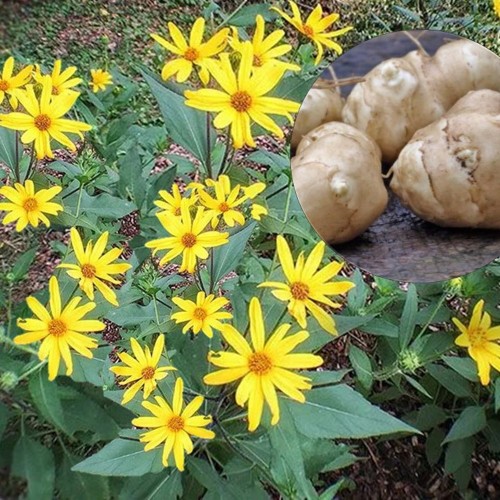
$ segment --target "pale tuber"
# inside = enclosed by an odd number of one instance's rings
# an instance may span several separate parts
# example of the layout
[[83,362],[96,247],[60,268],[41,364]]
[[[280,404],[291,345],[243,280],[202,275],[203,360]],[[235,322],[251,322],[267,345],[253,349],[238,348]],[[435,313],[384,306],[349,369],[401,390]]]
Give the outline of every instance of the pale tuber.
[[411,210],[424,219],[442,226],[459,227],[500,228],[500,93],[486,90],[469,93],[455,104],[441,119],[418,131],[401,152],[398,159],[392,168],[393,177],[390,185],[393,190]]
[[310,222],[322,239],[332,244],[336,244],[348,241],[365,231],[370,225],[385,209],[388,197],[381,174],[381,157],[379,148],[371,138],[351,126],[338,122],[332,122],[318,127],[307,134],[300,143],[297,154],[292,161],[292,174],[297,195],[302,207]]

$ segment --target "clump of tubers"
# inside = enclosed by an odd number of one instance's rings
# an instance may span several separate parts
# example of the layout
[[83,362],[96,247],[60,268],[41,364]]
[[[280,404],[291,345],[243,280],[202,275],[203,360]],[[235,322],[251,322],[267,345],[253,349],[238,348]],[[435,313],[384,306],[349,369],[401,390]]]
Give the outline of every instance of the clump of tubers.
[[459,99],[471,90],[489,89],[500,91],[500,58],[492,52],[478,44],[468,40],[459,40],[443,45],[432,58],[422,51],[412,51],[403,57],[388,59],[377,66],[366,75],[363,82],[357,84],[349,96],[343,109],[343,121],[365,132],[372,137],[381,149],[383,162],[393,162],[416,131],[440,118]]
[[304,100],[296,117],[291,140],[291,145],[294,150],[297,147],[303,136],[316,127],[326,122],[337,121],[341,120],[342,112],[344,101],[340,94],[338,87],[326,88],[313,87],[309,91]]
[[343,243],[356,237],[368,228],[375,219],[381,215],[387,205],[388,197],[381,173],[381,156],[380,149],[370,137],[351,126],[338,122],[330,122],[314,129],[305,136],[300,143],[297,154],[292,161],[292,174],[295,188],[302,207],[310,222],[322,239],[331,244]]
[[455,227],[500,228],[500,136],[500,93],[488,90],[469,92],[469,93],[455,104],[442,118],[418,131],[404,148],[392,168],[393,177],[390,186],[402,201],[406,205],[421,218],[442,226]]

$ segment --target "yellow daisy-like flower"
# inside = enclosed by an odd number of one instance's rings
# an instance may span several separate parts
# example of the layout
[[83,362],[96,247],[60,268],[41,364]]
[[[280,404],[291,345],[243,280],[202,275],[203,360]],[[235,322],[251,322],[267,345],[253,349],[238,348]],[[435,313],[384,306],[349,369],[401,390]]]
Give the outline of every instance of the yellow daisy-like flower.
[[228,233],[223,233],[216,231],[205,231],[206,227],[209,223],[211,219],[211,214],[205,212],[203,208],[199,207],[193,220],[191,216],[189,208],[185,203],[181,207],[181,216],[177,217],[171,213],[165,212],[156,214],[162,226],[173,236],[157,239],[146,243],[146,247],[154,249],[152,254],[156,254],[160,250],[170,249],[160,260],[160,265],[164,265],[182,253],[182,262],[179,272],[187,271],[194,274],[197,258],[204,259],[208,258],[208,253],[207,248],[216,247],[228,243]]
[[495,12],[499,18],[500,16],[500,0],[494,0],[494,8]]
[[106,90],[106,87],[113,84],[112,74],[107,71],[102,69],[93,69],[90,71],[91,75],[91,80],[90,84],[92,87],[94,93]]
[[320,4],[318,4],[303,23],[301,14],[296,3],[291,0],[288,0],[293,14],[293,18],[275,6],[270,9],[275,11],[298,30],[302,34],[314,42],[317,48],[317,56],[315,60],[316,66],[320,62],[323,56],[323,46],[333,49],[340,55],[342,52],[342,46],[330,39],[343,35],[353,28],[349,27],[330,32],[325,32],[331,25],[339,19],[339,14],[331,14],[323,17],[323,11]]
[[13,74],[15,61],[13,57],[9,57],[4,64],[0,78],[0,106],[2,103],[6,95],[8,95],[10,104],[13,109],[17,109],[18,103],[16,94],[18,89],[24,87],[31,79],[33,69],[32,65],[27,66],[20,71],[15,75]]
[[125,404],[132,400],[138,391],[143,387],[143,399],[147,399],[157,386],[157,381],[164,379],[169,374],[165,372],[175,370],[175,367],[167,366],[158,367],[165,343],[164,335],[160,334],[155,342],[152,353],[147,345],[143,350],[138,341],[131,337],[130,344],[135,358],[127,353],[118,353],[119,359],[128,366],[114,366],[109,369],[118,376],[129,377],[119,382],[120,385],[127,385],[133,383],[123,394],[122,404]]
[[197,196],[193,195],[189,197],[183,197],[181,193],[177,184],[172,184],[172,194],[164,190],[160,190],[158,194],[159,194],[162,200],[158,200],[154,202],[155,205],[167,212],[177,216],[181,216],[181,205],[185,204],[189,207],[195,204],[197,200]]
[[284,135],[281,129],[267,114],[272,114],[285,116],[292,122],[291,114],[298,111],[300,104],[289,100],[266,96],[280,81],[285,71],[282,67],[269,63],[259,68],[253,69],[253,52],[251,43],[247,41],[242,44],[242,55],[237,75],[233,69],[228,55],[221,55],[220,63],[213,61],[207,63],[210,73],[224,90],[208,89],[203,89],[196,91],[185,91],[186,105],[205,111],[218,112],[213,123],[216,128],[221,129],[231,126],[231,134],[234,146],[237,150],[245,145],[256,147],[251,131],[251,125],[252,121],[282,138]]
[[177,324],[187,322],[182,331],[185,333],[191,329],[195,335],[201,331],[209,338],[213,338],[213,329],[220,331],[225,327],[219,320],[232,319],[232,314],[225,311],[220,311],[221,308],[227,305],[229,301],[222,297],[215,298],[214,294],[205,295],[205,292],[201,291],[197,294],[196,302],[178,297],[174,297],[172,300],[183,312],[177,312],[171,315],[171,319],[175,320]]
[[215,197],[213,197],[203,189],[199,189],[198,193],[201,204],[208,208],[207,212],[212,215],[211,225],[214,229],[218,224],[221,216],[228,227],[232,227],[236,224],[242,225],[245,223],[245,219],[238,207],[249,198],[246,196],[239,197],[241,189],[240,184],[231,189],[231,183],[228,175],[220,175],[217,180],[207,179],[206,184],[214,189],[215,193]]
[[348,281],[329,282],[341,269],[343,264],[339,262],[331,262],[318,272],[325,250],[325,243],[320,241],[305,260],[303,251],[299,256],[295,265],[287,241],[281,234],[277,238],[277,252],[287,283],[275,282],[264,282],[258,287],[270,287],[278,289],[272,292],[274,296],[280,300],[289,302],[288,311],[297,321],[302,328],[307,327],[306,311],[309,310],[323,328],[332,335],[337,334],[333,317],[320,307],[317,302],[335,308],[341,305],[333,302],[326,296],[344,294],[356,285]]
[[305,397],[301,391],[311,389],[310,379],[292,372],[291,369],[304,369],[319,367],[323,362],[321,357],[313,354],[291,353],[293,349],[309,337],[308,331],[301,331],[288,337],[286,335],[290,328],[289,324],[281,324],[267,341],[260,302],[256,297],[251,299],[249,309],[251,345],[247,341],[233,326],[227,325],[222,331],[223,339],[237,352],[210,352],[209,361],[222,369],[204,376],[204,383],[211,385],[221,385],[242,379],[236,391],[236,403],[242,407],[248,402],[249,431],[253,431],[260,425],[265,400],[272,414],[272,425],[278,424],[280,416],[277,389],[296,401],[305,402]]
[[114,291],[105,283],[106,281],[115,284],[120,284],[120,281],[115,279],[111,275],[124,273],[132,267],[127,263],[113,263],[121,254],[123,250],[118,248],[114,248],[104,254],[109,235],[107,231],[101,235],[94,245],[93,241],[88,241],[85,249],[84,249],[82,240],[77,229],[73,227],[70,232],[71,242],[78,264],[60,264],[58,267],[69,269],[67,273],[70,277],[79,280],[79,286],[84,292],[90,300],[94,300],[94,286],[98,289],[106,300],[115,306],[119,305]]
[[73,66],[67,68],[63,71],[61,71],[62,67],[62,61],[58,59],[55,61],[52,73],[49,75],[44,75],[43,76],[38,66],[34,73],[34,79],[40,84],[44,85],[46,76],[50,79],[52,91],[51,91],[53,95],[60,95],[72,89],[83,81],[81,78],[72,78],[77,71],[77,67]]
[[15,337],[14,342],[21,345],[30,344],[43,339],[38,354],[41,360],[48,359],[49,380],[54,380],[58,373],[61,356],[66,366],[66,375],[71,375],[73,370],[73,363],[71,355],[71,348],[86,358],[93,358],[91,350],[97,347],[98,343],[96,339],[89,337],[87,333],[101,331],[106,327],[102,321],[82,319],[96,307],[93,301],[79,307],[82,297],[74,297],[63,307],[61,301],[59,285],[56,277],[52,276],[49,281],[49,289],[50,297],[49,301],[50,311],[39,302],[36,298],[31,296],[26,299],[27,305],[37,318],[18,319],[17,324],[20,328],[28,332]]
[[9,200],[9,202],[0,202],[0,209],[9,212],[3,219],[2,223],[6,225],[17,220],[16,227],[16,231],[20,232],[29,224],[37,228],[41,220],[49,228],[50,222],[45,214],[55,215],[64,208],[61,205],[50,201],[63,189],[59,186],[54,186],[50,188],[36,191],[33,181],[28,180],[23,184],[15,183],[14,187],[6,186],[0,188],[0,194]]
[[466,347],[471,358],[476,362],[480,379],[483,385],[488,385],[490,382],[490,371],[492,366],[500,372],[500,345],[498,342],[500,339],[500,326],[491,327],[491,316],[486,312],[483,313],[484,300],[480,300],[474,307],[469,326],[465,326],[461,321],[456,318],[452,318],[452,320],[459,330],[461,334],[455,339],[455,344],[461,347]]
[[[286,33],[282,30],[275,30],[265,38],[265,23],[264,18],[260,15],[256,15],[256,28],[252,39],[253,53],[253,67],[260,67],[267,63],[272,63],[276,65],[282,65],[284,69],[294,71],[300,71],[300,66],[282,61],[277,58],[287,54],[293,47],[288,44],[277,45]],[[233,34],[229,43],[232,48],[237,52],[242,53],[243,43],[239,38],[237,29],[233,28],[232,32]]]
[[169,32],[173,43],[156,34],[151,35],[154,40],[178,57],[166,63],[162,70],[162,79],[166,80],[176,73],[176,82],[184,82],[189,78],[195,65],[198,67],[198,75],[205,86],[209,80],[209,73],[206,67],[206,62],[222,51],[226,45],[229,32],[229,28],[225,28],[215,34],[206,42],[202,42],[205,26],[205,20],[202,18],[198,18],[193,25],[191,31],[188,43],[179,28],[172,22],[168,23]]
[[151,412],[152,416],[143,416],[131,420],[134,426],[153,429],[141,435],[140,441],[146,443],[144,450],[149,451],[164,443],[162,457],[163,466],[168,467],[168,460],[173,451],[175,465],[180,471],[184,471],[185,453],[190,454],[194,447],[190,436],[206,439],[212,439],[216,436],[213,431],[203,428],[212,423],[211,416],[195,415],[204,402],[203,396],[197,396],[188,404],[184,408],[183,393],[184,382],[180,377],[176,381],[171,406],[163,397],[155,396],[156,404],[148,401],[143,402],[142,406]]
[[51,137],[72,151],[76,152],[76,147],[65,133],[72,133],[77,134],[83,139],[82,131],[89,131],[92,127],[86,123],[62,118],[71,108],[80,94],[73,92],[65,92],[60,95],[52,96],[52,84],[49,76],[44,76],[40,102],[37,98],[32,85],[28,85],[26,92],[18,91],[17,96],[27,113],[14,112],[0,116],[0,126],[16,130],[24,131],[20,140],[25,144],[34,143],[38,159],[54,157],[51,147]]

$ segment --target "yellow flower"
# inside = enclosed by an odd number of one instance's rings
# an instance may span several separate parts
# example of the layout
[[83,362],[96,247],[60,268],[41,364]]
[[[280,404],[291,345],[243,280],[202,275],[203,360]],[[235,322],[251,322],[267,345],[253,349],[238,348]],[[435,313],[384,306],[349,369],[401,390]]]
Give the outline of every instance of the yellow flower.
[[198,334],[201,330],[207,337],[212,338],[213,334],[213,329],[221,330],[225,327],[219,320],[232,318],[232,313],[219,310],[230,302],[222,297],[215,298],[214,294],[205,295],[205,292],[199,291],[195,302],[177,297],[171,299],[183,312],[177,312],[171,315],[171,319],[175,320],[177,324],[187,322],[182,331],[185,333],[192,328],[194,334]]
[[143,350],[138,342],[135,338],[130,338],[130,344],[135,358],[127,353],[118,353],[120,360],[128,366],[114,366],[109,369],[117,375],[127,377],[125,380],[119,382],[120,385],[134,384],[126,389],[123,395],[122,404],[125,404],[132,400],[138,391],[143,387],[143,399],[147,399],[157,386],[157,381],[164,379],[168,374],[167,372],[176,369],[174,367],[168,366],[159,367],[160,358],[164,348],[165,340],[164,335],[160,334],[155,342],[152,354],[148,346]]
[[106,253],[104,253],[107,243],[109,234],[107,231],[102,234],[94,245],[92,241],[87,242],[86,248],[84,249],[82,240],[77,229],[74,227],[70,230],[71,242],[78,264],[60,264],[58,267],[70,269],[66,272],[70,277],[79,280],[79,285],[90,300],[94,300],[94,285],[101,293],[106,300],[115,306],[119,306],[115,292],[104,281],[119,285],[121,282],[115,279],[110,275],[124,273],[132,267],[127,263],[112,263],[122,254],[122,249],[114,248]]
[[455,339],[455,344],[461,347],[466,347],[471,358],[476,362],[480,379],[483,385],[488,385],[490,382],[490,371],[492,366],[498,371],[500,371],[500,344],[496,341],[500,340],[500,326],[491,327],[491,316],[485,311],[483,315],[484,300],[480,300],[474,307],[469,326],[465,326],[461,321],[456,318],[452,318],[452,320],[459,330],[461,334]]
[[6,186],[0,188],[0,193],[11,202],[6,202],[0,203],[0,209],[9,212],[3,219],[2,223],[6,225],[17,220],[16,231],[22,231],[29,223],[34,227],[38,227],[40,220],[49,228],[50,222],[45,214],[58,215],[56,214],[64,209],[60,204],[49,201],[63,189],[59,186],[54,186],[47,189],[40,189],[36,193],[34,183],[30,180],[26,180],[24,185],[15,182],[14,187]]
[[113,84],[112,75],[108,72],[102,69],[93,69],[90,71],[92,79],[90,83],[93,89],[94,94],[95,93],[106,90],[106,87]]
[[325,250],[324,242],[318,243],[305,261],[303,251],[299,256],[295,265],[287,241],[281,234],[277,238],[277,252],[287,283],[275,282],[264,282],[258,286],[263,287],[270,287],[278,289],[272,292],[275,297],[283,301],[289,301],[288,308],[289,313],[294,317],[302,328],[307,327],[306,310],[310,311],[322,328],[333,335],[337,334],[333,317],[320,307],[317,302],[332,307],[340,307],[340,304],[332,302],[326,295],[337,295],[345,293],[356,285],[348,281],[327,282],[341,270],[343,263],[333,261],[318,272]]
[[18,319],[17,323],[20,328],[28,332],[15,337],[14,342],[21,345],[33,343],[43,339],[38,354],[40,359],[44,360],[48,357],[49,380],[54,380],[58,372],[61,356],[66,366],[66,375],[71,375],[73,370],[73,363],[71,355],[71,348],[86,358],[93,358],[91,350],[98,346],[97,340],[88,336],[89,332],[101,331],[106,327],[102,321],[83,319],[84,316],[95,308],[95,304],[91,302],[79,307],[82,297],[74,297],[62,308],[59,285],[56,277],[52,276],[49,281],[49,289],[50,297],[49,301],[50,311],[39,302],[36,298],[31,296],[26,299],[27,305],[37,318]]
[[185,453],[190,454],[193,450],[193,444],[190,436],[206,439],[212,439],[216,436],[214,432],[204,428],[212,422],[211,416],[195,415],[204,402],[204,398],[200,396],[195,397],[191,402],[184,407],[183,394],[183,380],[179,377],[176,381],[171,406],[163,397],[155,396],[156,404],[146,401],[141,405],[150,411],[153,416],[145,416],[136,418],[131,421],[134,426],[154,429],[141,435],[140,441],[146,443],[144,450],[149,451],[157,447],[164,442],[162,457],[163,466],[168,467],[168,459],[173,452],[176,467],[182,472],[184,469]]
[[52,90],[51,91],[53,95],[60,95],[72,89],[81,83],[83,79],[77,78],[72,78],[77,70],[75,66],[68,67],[63,71],[61,73],[62,65],[62,61],[58,59],[55,61],[52,73],[49,75],[44,75],[43,76],[38,66],[35,71],[34,77],[37,82],[43,85],[46,77],[50,77],[51,86]]
[[268,214],[268,209],[263,206],[259,204],[254,203],[251,207],[251,217],[256,220],[259,221],[261,220],[261,217]]
[[146,247],[154,249],[153,256],[160,250],[170,249],[160,260],[160,265],[164,265],[182,253],[182,263],[180,268],[180,272],[186,271],[194,274],[197,258],[204,259],[208,258],[208,251],[205,249],[222,245],[228,242],[228,233],[222,233],[215,231],[204,231],[211,219],[211,215],[206,213],[202,207],[199,207],[193,220],[188,207],[185,203],[181,207],[181,216],[177,217],[167,212],[156,214],[162,226],[173,236],[157,239],[146,243]]
[[494,0],[494,8],[495,12],[499,18],[500,16],[500,0]]
[[271,7],[271,10],[274,10],[287,21],[291,24],[301,33],[315,43],[317,50],[317,56],[315,62],[316,66],[321,61],[323,54],[323,46],[333,49],[340,55],[342,52],[342,46],[330,39],[343,35],[352,29],[352,27],[348,27],[338,30],[330,32],[325,32],[331,25],[339,19],[339,14],[332,14],[328,15],[323,18],[323,10],[319,3],[303,23],[301,14],[296,3],[291,0],[289,2],[293,14],[293,18],[276,7]]
[[39,160],[45,157],[54,158],[50,143],[52,138],[74,152],[76,148],[72,141],[64,133],[72,133],[77,134],[83,139],[82,132],[90,130],[91,126],[82,122],[62,118],[74,104],[79,95],[75,92],[66,92],[57,96],[52,96],[52,84],[49,76],[44,76],[40,102],[35,95],[33,86],[28,85],[25,92],[19,91],[17,96],[27,113],[15,112],[0,116],[0,125],[11,129],[25,131],[20,140],[25,144],[34,142],[34,146]]
[[237,75],[234,71],[228,55],[221,55],[220,64],[213,61],[207,65],[212,75],[224,91],[213,89],[203,89],[196,91],[185,91],[186,104],[199,110],[218,112],[213,123],[216,128],[223,129],[230,125],[233,143],[235,148],[240,148],[247,145],[255,148],[255,143],[251,133],[251,120],[282,138],[284,134],[280,127],[267,115],[272,114],[286,116],[292,122],[291,114],[298,111],[300,104],[292,101],[264,95],[275,87],[283,76],[284,68],[269,63],[254,70],[252,65],[253,57],[252,45],[248,41],[243,43],[242,50],[242,57]]
[[301,390],[311,389],[310,379],[292,372],[291,369],[302,369],[318,367],[323,363],[322,357],[313,354],[291,353],[294,348],[309,337],[308,332],[302,331],[285,338],[290,328],[289,324],[281,324],[267,341],[260,302],[256,297],[251,299],[249,309],[251,345],[232,325],[227,325],[222,331],[223,338],[237,352],[210,352],[209,361],[222,369],[204,376],[204,383],[211,385],[221,385],[242,379],[236,391],[236,403],[242,407],[248,402],[249,431],[253,431],[260,425],[264,401],[269,405],[272,416],[271,425],[278,424],[280,413],[276,389],[280,390],[289,397],[300,402],[305,402],[305,398]]
[[163,68],[162,73],[163,80],[166,80],[176,73],[176,82],[183,82],[187,80],[193,71],[194,65],[198,66],[198,71],[201,81],[206,85],[209,80],[209,74],[205,63],[223,50],[226,45],[229,29],[225,28],[215,34],[206,42],[202,42],[205,25],[205,20],[202,18],[198,18],[193,25],[191,31],[188,43],[179,28],[172,22],[168,23],[169,32],[172,39],[173,43],[169,42],[164,38],[155,34],[151,35],[154,40],[178,57],[166,63]]
[[34,66],[30,65],[22,69],[17,75],[13,75],[14,65],[15,62],[13,57],[9,57],[6,61],[3,67],[2,73],[0,77],[0,105],[1,105],[6,95],[9,95],[9,101],[12,108],[16,109],[18,105],[18,101],[16,95],[18,89],[23,87],[30,81],[33,68]]
[[[252,39],[253,53],[253,67],[260,67],[267,63],[271,62],[276,65],[282,65],[284,69],[295,71],[300,71],[300,66],[282,61],[277,58],[286,54],[292,49],[292,45],[286,44],[276,46],[281,40],[286,33],[282,30],[275,30],[265,38],[265,23],[264,19],[261,15],[257,15],[256,20],[256,28]],[[242,52],[243,42],[239,40],[237,28],[233,28],[233,35],[230,41],[230,46],[237,52]]]
[[242,188],[238,185],[231,190],[231,183],[229,177],[225,175],[220,175],[217,180],[207,179],[206,184],[214,189],[215,193],[215,197],[213,197],[201,188],[198,192],[201,204],[208,208],[207,212],[212,215],[211,225],[214,229],[218,225],[221,215],[228,227],[233,227],[236,223],[242,225],[246,222],[243,215],[237,207],[241,205],[247,198],[246,196],[238,197]]
[[158,193],[163,200],[158,200],[154,202],[155,205],[163,209],[163,210],[176,216],[179,216],[181,213],[181,205],[184,203],[189,207],[195,204],[197,200],[196,196],[187,197],[183,197],[181,193],[177,184],[172,184],[172,192],[171,194],[164,190],[160,190]]

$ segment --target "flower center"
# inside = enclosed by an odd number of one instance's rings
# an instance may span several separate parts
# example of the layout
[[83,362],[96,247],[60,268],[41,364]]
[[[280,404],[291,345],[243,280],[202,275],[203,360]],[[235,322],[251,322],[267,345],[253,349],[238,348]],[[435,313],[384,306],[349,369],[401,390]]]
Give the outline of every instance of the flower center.
[[7,91],[9,88],[9,82],[8,82],[4,80],[0,80],[0,91]]
[[204,320],[207,316],[208,315],[205,309],[204,309],[200,307],[196,307],[198,308],[194,309],[193,314],[194,318],[198,320]]
[[309,287],[305,284],[301,282],[295,282],[290,285],[290,291],[293,298],[297,300],[305,300],[308,298],[309,294]]
[[185,51],[184,56],[184,58],[189,61],[194,61],[199,58],[199,53],[197,49],[190,47]]
[[53,86],[52,89],[52,94],[54,95],[58,95],[60,94],[60,90],[57,86]]
[[178,208],[175,208],[173,213],[174,213],[175,216],[179,216],[181,215],[181,211],[180,207],[176,207]]
[[477,328],[477,329],[469,331],[469,340],[472,348],[473,347],[474,347],[482,345],[484,341],[487,332],[481,328]]
[[257,67],[261,67],[263,64],[262,58],[260,56],[256,55],[254,55],[253,58],[253,66]]
[[302,29],[303,33],[308,37],[312,37],[314,35],[314,31],[312,27],[308,26],[307,24],[303,24]]
[[230,209],[229,205],[225,202],[223,202],[219,204],[219,210],[222,212],[226,212]]
[[173,415],[168,419],[167,423],[167,427],[170,431],[174,432],[178,432],[184,429],[184,418],[178,415]]
[[86,278],[90,278],[91,279],[95,276],[96,272],[96,267],[91,264],[82,264],[81,271],[82,275]]
[[46,114],[42,114],[35,117],[34,122],[35,127],[42,131],[45,131],[50,128],[52,122],[49,116],[45,115]]
[[33,197],[28,197],[23,203],[23,207],[27,212],[36,211],[38,208],[38,204],[37,200]]
[[149,366],[145,368],[141,372],[143,380],[144,379],[149,380],[153,378],[155,374],[155,370],[153,367]]
[[191,233],[187,233],[182,236],[181,241],[184,247],[189,248],[193,247],[196,243],[196,236]]
[[251,107],[252,103],[252,97],[245,91],[239,91],[231,96],[230,102],[231,106],[239,112],[245,112]]
[[49,322],[48,329],[50,334],[56,337],[60,337],[64,335],[66,333],[67,329],[66,324],[62,321],[58,319],[53,319]]
[[248,360],[248,366],[250,371],[258,375],[265,375],[270,372],[273,367],[273,364],[270,358],[265,353],[257,352],[251,354]]

